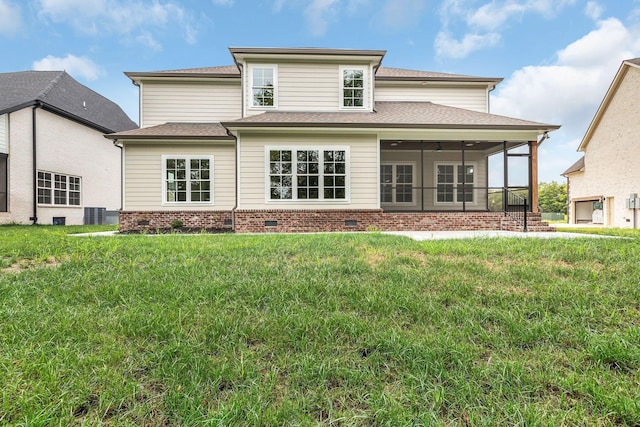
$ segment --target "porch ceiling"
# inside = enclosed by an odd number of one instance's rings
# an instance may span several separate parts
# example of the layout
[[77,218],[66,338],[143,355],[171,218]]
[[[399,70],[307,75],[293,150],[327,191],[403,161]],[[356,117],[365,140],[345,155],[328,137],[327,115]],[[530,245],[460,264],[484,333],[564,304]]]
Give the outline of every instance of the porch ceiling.
[[[484,141],[480,140],[460,141],[432,141],[410,140],[381,140],[380,145],[381,150],[405,151],[407,150],[420,151],[422,146],[425,151],[460,151],[463,144],[465,151],[481,151],[489,154],[502,151],[504,142],[502,141]],[[507,141],[507,147],[509,149],[527,144],[527,141]]]

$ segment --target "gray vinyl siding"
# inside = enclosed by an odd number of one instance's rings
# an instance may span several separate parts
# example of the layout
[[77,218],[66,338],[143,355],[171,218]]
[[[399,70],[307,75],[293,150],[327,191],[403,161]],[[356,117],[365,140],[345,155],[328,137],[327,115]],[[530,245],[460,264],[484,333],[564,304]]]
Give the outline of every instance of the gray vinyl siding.
[[141,127],[147,127],[170,122],[217,122],[241,118],[241,91],[240,78],[231,82],[143,82],[141,90]]
[[[124,179],[125,193],[124,210],[231,210],[235,204],[235,148],[233,143],[220,143],[194,144],[186,143],[164,144],[160,143],[152,145],[134,143],[125,141],[124,156]],[[163,206],[162,158],[164,154],[187,155],[214,155],[213,170],[213,177],[214,185],[213,194],[214,204],[203,206],[177,205]]]
[[[261,113],[265,111],[341,111],[341,67],[347,67],[351,66],[365,69],[365,77],[366,81],[364,94],[366,109],[371,109],[369,99],[371,99],[371,72],[369,64],[331,63],[306,63],[280,62],[276,64],[261,63],[257,64],[248,64],[245,68],[245,115],[249,116]],[[252,96],[251,66],[277,66],[276,92],[277,108],[252,107]]]
[[488,112],[488,95],[486,87],[439,87],[415,85],[387,85],[378,83],[375,90],[375,101],[398,101],[421,102],[431,102],[439,104],[481,112]]
[[[256,134],[241,134],[239,139],[240,149],[240,185],[239,208],[244,209],[374,209],[379,207],[377,191],[378,162],[377,153],[377,137],[373,135],[353,135],[279,134],[264,135]],[[349,148],[349,166],[350,198],[349,202],[275,202],[266,200],[266,171],[265,146],[287,147],[292,146],[300,147],[307,146],[321,147],[326,146],[344,146]]]

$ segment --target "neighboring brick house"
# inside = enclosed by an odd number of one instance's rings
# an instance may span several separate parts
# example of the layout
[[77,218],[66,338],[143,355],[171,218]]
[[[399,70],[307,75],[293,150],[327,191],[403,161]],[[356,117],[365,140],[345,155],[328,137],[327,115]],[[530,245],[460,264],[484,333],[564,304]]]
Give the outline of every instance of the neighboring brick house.
[[627,206],[627,201],[633,193],[640,195],[640,138],[640,58],[623,61],[591,123],[578,149],[585,155],[562,174],[568,178],[568,201],[569,223],[576,224],[584,223],[599,224],[610,227],[640,227],[640,221],[636,216],[636,211]]
[[[530,219],[537,219],[537,149],[545,134],[558,126],[488,114],[489,94],[501,79],[381,67],[385,51],[307,48],[229,48],[236,65],[182,70],[125,73],[140,89],[140,129],[108,135],[124,147],[124,201],[120,230],[127,231],[169,227],[175,219],[190,227],[234,230],[238,232],[288,231],[389,230],[495,229],[520,227],[502,212],[507,203],[505,195],[519,191],[534,208]],[[527,177],[528,185],[516,189],[507,182],[514,172]],[[498,186],[489,187],[489,172],[505,178]],[[489,157],[498,158],[496,171],[489,170]]]
[[26,71],[0,74],[0,223],[83,224],[85,207],[118,210],[121,206],[121,150],[103,137],[104,133],[129,130],[137,127],[117,105],[79,83],[64,71]]

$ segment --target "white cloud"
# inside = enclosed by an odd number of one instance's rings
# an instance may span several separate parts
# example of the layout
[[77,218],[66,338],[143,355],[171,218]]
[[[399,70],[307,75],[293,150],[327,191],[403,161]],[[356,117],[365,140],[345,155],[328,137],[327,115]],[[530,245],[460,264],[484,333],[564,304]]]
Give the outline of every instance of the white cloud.
[[[557,52],[554,63],[542,66],[527,66],[516,71],[499,86],[491,101],[492,113],[562,125],[560,130],[551,134],[552,140],[544,145],[545,150],[554,150],[541,153],[541,174],[548,170],[553,170],[553,165],[560,164],[560,170],[564,170],[577,159],[578,155],[575,151],[623,60],[640,56],[640,27],[625,27],[621,21],[613,18],[597,21],[597,28]],[[572,148],[563,150],[559,143],[569,141]],[[569,154],[566,156],[557,156],[563,151]]]
[[602,16],[603,10],[602,6],[595,1],[589,1],[586,6],[585,9],[585,14],[589,17],[594,20],[598,20]]
[[552,17],[564,7],[575,2],[575,0],[526,0],[524,1],[510,0],[499,2],[495,0],[482,6],[468,16],[467,22],[471,27],[488,30],[494,30],[503,26],[506,22],[514,17],[521,18],[523,14],[530,12],[537,13],[548,17]]
[[305,10],[305,17],[312,35],[317,36],[321,36],[325,34],[328,28],[329,23],[337,14],[339,4],[339,0],[313,0]]
[[[370,4],[372,0],[273,0],[273,4],[272,8],[275,13],[279,13],[286,7],[294,10],[303,8],[303,14],[308,30],[313,36],[320,37],[325,35],[332,24],[346,17],[362,15],[364,8]],[[397,1],[404,3],[413,3],[424,2],[425,0],[387,0],[388,4]]]
[[373,22],[376,27],[381,26],[389,30],[401,30],[405,29],[409,26],[413,26],[418,23],[425,8],[426,4],[426,0],[387,0],[373,19]]
[[151,34],[147,32],[143,32],[142,34],[138,35],[135,39],[138,43],[146,46],[151,49],[155,51],[162,51],[162,46]]
[[22,27],[21,11],[19,6],[12,3],[7,0],[0,0],[0,34],[5,34],[10,35],[15,33]]
[[118,0],[38,0],[40,8],[39,15],[54,22],[61,23],[67,23],[81,33],[95,35],[105,32],[114,32],[128,35],[139,31],[144,41],[144,33],[156,29],[165,29],[170,26],[179,26],[185,31],[187,41],[194,38],[194,32],[190,25],[190,18],[182,7],[173,3],[154,0],[150,2]]
[[[434,44],[438,57],[463,58],[476,51],[497,45],[500,40],[500,31],[513,19],[521,20],[526,13],[534,13],[550,18],[556,15],[566,6],[575,3],[576,0],[494,0],[487,2],[474,9],[476,2],[472,0],[444,0],[440,9],[442,28],[438,34]],[[462,27],[465,33],[460,36],[454,36],[452,30],[454,26],[458,28]],[[449,48],[456,46],[459,50]]]
[[105,74],[101,67],[100,67],[88,58],[84,57],[78,57],[69,53],[67,56],[63,58],[50,55],[34,62],[32,66],[34,70],[39,70],[43,71],[50,70],[56,71],[63,70],[75,77],[79,77],[90,81],[95,80]]
[[500,43],[501,37],[499,33],[475,34],[466,34],[460,41],[454,38],[447,32],[442,31],[437,34],[434,45],[438,57],[463,58],[476,51],[494,46]]

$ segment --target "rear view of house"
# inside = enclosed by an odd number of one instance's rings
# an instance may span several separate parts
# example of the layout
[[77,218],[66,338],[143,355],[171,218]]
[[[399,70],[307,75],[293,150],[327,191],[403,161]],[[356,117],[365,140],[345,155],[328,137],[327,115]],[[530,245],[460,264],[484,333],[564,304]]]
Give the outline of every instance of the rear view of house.
[[640,149],[640,141],[638,137],[640,133],[640,57],[623,62],[593,119],[578,149],[585,155],[562,174],[568,178],[568,201],[569,223],[578,224],[597,224],[610,227],[633,228],[640,227],[637,211],[640,207],[640,168],[638,164]]
[[[523,216],[544,229],[537,214],[537,149],[545,134],[559,126],[489,114],[489,93],[502,79],[382,67],[385,51],[306,48],[229,48],[235,65],[193,69],[126,73],[140,89],[141,128],[107,136],[124,147],[124,203],[120,228],[125,231],[167,227],[176,220],[195,228],[232,229],[238,232],[348,230],[382,229],[391,230],[494,229],[522,227]],[[528,213],[517,218],[504,215],[512,206],[527,207]],[[491,176],[498,176],[499,184],[490,186]],[[525,180],[510,186],[516,175]]]
[[[107,210],[118,210],[121,206],[121,188],[120,149],[104,138],[104,133],[129,130],[137,127],[116,104],[77,82],[64,71],[27,71],[0,74],[0,223],[79,224],[86,222],[85,211],[103,213]],[[87,207],[100,209],[87,211]]]

